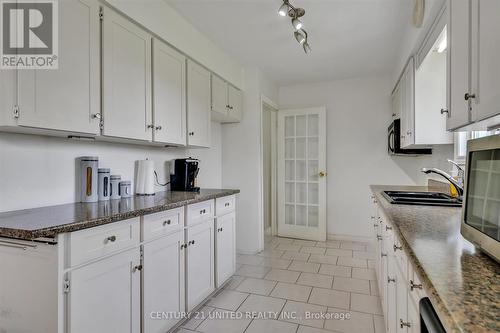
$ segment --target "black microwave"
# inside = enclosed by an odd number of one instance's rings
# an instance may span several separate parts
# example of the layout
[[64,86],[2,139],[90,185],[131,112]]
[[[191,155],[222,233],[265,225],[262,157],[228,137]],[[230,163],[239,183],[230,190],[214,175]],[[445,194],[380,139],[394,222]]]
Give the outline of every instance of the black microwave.
[[388,128],[388,151],[389,155],[428,155],[433,153],[431,148],[405,149],[401,148],[401,119],[395,119]]

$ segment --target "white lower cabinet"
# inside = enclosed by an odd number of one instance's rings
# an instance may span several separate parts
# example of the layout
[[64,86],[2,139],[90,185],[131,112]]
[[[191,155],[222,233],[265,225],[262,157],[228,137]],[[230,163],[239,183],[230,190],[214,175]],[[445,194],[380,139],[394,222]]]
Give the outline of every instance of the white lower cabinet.
[[220,287],[234,274],[235,270],[235,220],[236,216],[234,212],[216,218],[216,286]]
[[[388,333],[415,333],[420,332],[420,324],[419,303],[422,298],[427,297],[419,278],[407,256],[395,231],[395,226],[391,224],[381,209],[374,209],[377,213],[374,219],[370,219],[370,227],[375,229],[375,240],[376,244],[375,248],[376,266],[378,284],[383,310],[386,329]],[[376,201],[372,196],[372,200]],[[378,222],[373,223],[374,220]]]
[[69,333],[86,333],[90,332],[97,333],[136,333],[140,332],[140,250],[136,248],[101,260],[76,269],[69,272],[70,290],[68,294],[67,321]]
[[143,245],[143,332],[154,333],[165,333],[170,329],[181,319],[176,315],[185,311],[185,277],[184,232],[179,231],[175,233],[150,242]]
[[187,273],[187,310],[191,311],[215,290],[214,275],[214,226],[213,219],[212,219],[188,228],[186,232],[187,256],[186,275]]

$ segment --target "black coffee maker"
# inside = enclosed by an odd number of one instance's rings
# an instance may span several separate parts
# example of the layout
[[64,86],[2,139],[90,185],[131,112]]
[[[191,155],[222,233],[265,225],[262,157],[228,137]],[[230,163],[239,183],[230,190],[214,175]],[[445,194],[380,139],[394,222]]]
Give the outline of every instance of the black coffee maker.
[[171,165],[170,185],[172,191],[200,192],[200,188],[196,186],[197,184],[197,176],[199,172],[199,159],[188,158],[186,159],[175,159]]

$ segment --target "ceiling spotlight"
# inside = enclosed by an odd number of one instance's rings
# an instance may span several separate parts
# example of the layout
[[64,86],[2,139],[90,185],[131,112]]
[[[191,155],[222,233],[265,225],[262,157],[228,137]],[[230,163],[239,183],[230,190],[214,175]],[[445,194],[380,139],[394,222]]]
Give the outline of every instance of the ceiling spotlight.
[[306,40],[303,44],[303,48],[305,53],[307,54],[311,52],[311,49],[307,41]]
[[305,14],[305,9],[298,7],[294,7],[290,2],[290,0],[283,0],[283,4],[279,7],[278,14],[284,17],[288,16],[292,19],[291,22],[294,29],[294,36],[297,41],[301,44],[305,52],[306,53],[310,53],[311,49],[308,43],[308,35],[306,31],[302,28],[303,24],[299,18],[303,17]]
[[306,37],[301,32],[297,30],[297,31],[294,32],[294,36],[298,43],[302,44],[306,41]]
[[295,16],[292,20],[292,24],[295,29],[296,30],[300,30],[303,26],[302,22],[297,18]]
[[278,11],[278,14],[283,17],[286,17],[288,15],[289,9],[288,1],[284,1],[284,2],[280,7]]

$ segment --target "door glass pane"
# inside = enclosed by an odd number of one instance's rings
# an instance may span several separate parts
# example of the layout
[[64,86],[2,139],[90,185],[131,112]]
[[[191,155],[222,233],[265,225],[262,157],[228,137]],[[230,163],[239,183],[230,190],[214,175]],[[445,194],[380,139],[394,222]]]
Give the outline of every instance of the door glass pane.
[[296,208],[296,225],[307,226],[307,206],[303,205],[297,205]]
[[306,161],[302,161],[298,160],[296,162],[296,180],[299,181],[306,181],[307,170],[306,167]]
[[319,207],[315,206],[309,206],[308,209],[308,226],[313,227],[317,227],[319,224]]
[[285,201],[288,203],[294,203],[295,201],[295,184],[292,182],[289,182],[285,183]]
[[308,180],[313,182],[318,181],[319,177],[318,176],[319,170],[318,165],[318,161],[316,160],[311,160],[309,161],[308,162]]
[[308,138],[308,158],[311,159],[318,159],[318,139],[316,138]]
[[287,139],[285,139],[285,159],[293,159],[295,156],[295,139],[291,138]]
[[286,116],[285,119],[285,137],[290,137],[295,135],[295,117],[293,116]]
[[306,157],[306,139],[304,138],[297,138],[296,141],[296,158],[299,159],[305,159]]
[[307,120],[306,116],[297,116],[296,119],[296,136],[298,137],[307,135]]
[[311,204],[318,204],[318,184],[316,183],[309,183],[308,188],[308,203]]
[[295,162],[293,161],[285,161],[285,180],[287,181],[291,181],[295,180]]
[[295,223],[295,206],[293,205],[285,205],[285,224],[292,225],[296,224]]
[[308,118],[308,136],[312,137],[313,136],[318,136],[319,134],[319,119],[318,115],[309,115]]
[[296,202],[299,203],[306,204],[307,196],[307,185],[304,183],[296,183]]

